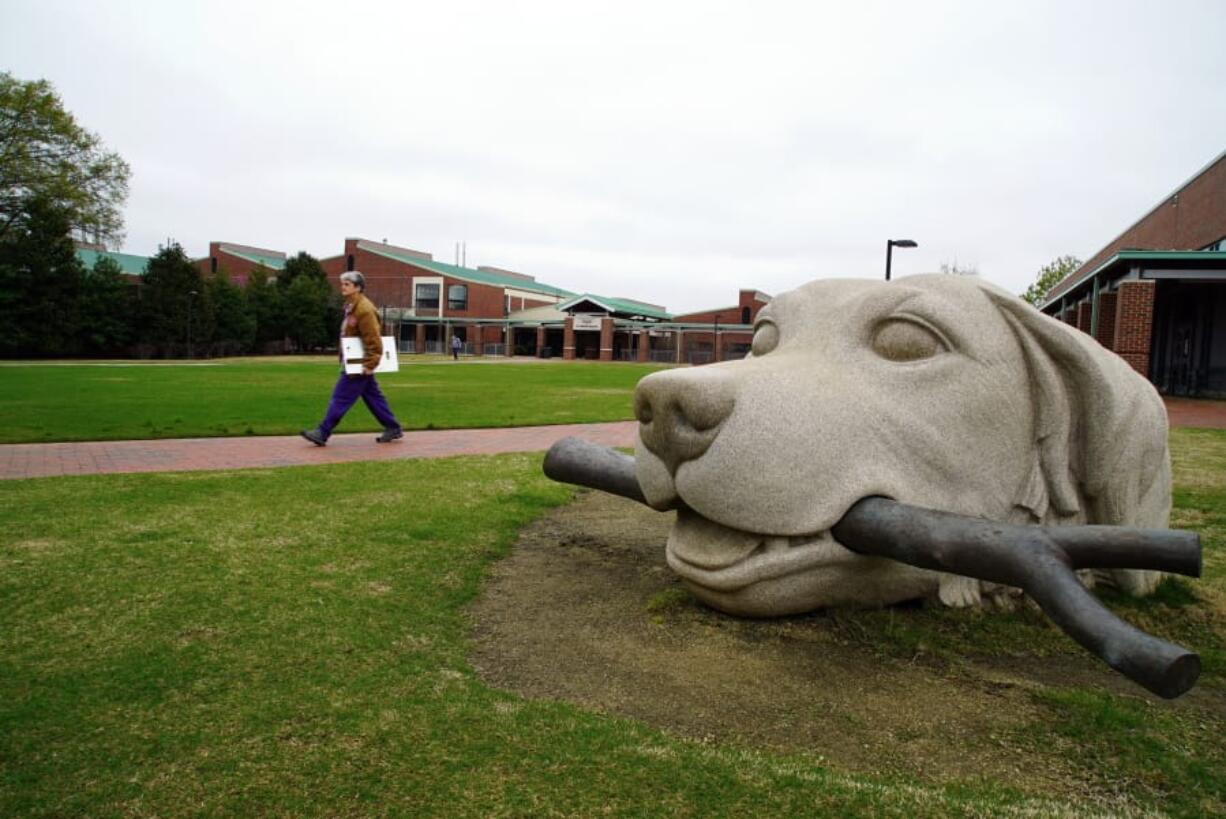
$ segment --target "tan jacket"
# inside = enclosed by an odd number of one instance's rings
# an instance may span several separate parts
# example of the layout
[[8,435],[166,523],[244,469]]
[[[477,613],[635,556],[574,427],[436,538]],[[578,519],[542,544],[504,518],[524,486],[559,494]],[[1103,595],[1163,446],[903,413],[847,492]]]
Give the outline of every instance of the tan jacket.
[[356,292],[347,302],[347,313],[342,324],[342,337],[361,337],[365,354],[362,363],[365,368],[373,371],[378,365],[383,354],[379,321],[377,310],[371,301],[360,292]]

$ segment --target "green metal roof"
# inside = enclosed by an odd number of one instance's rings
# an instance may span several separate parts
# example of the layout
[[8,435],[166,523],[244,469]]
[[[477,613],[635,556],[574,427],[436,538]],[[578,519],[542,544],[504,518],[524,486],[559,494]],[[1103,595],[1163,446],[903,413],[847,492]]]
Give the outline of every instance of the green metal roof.
[[664,321],[671,320],[672,315],[658,308],[630,300],[613,298],[585,293],[558,305],[558,309],[567,310],[584,301],[589,301],[601,307],[611,313],[660,319]]
[[100,257],[105,257],[114,260],[119,266],[123,274],[142,275],[149,261],[149,257],[123,253],[82,249],[76,249],[77,258],[88,268],[92,269]]
[[471,269],[425,259],[407,254],[398,253],[391,249],[364,243],[360,247],[364,250],[444,275],[476,283],[540,293],[558,297],[564,297],[574,295],[569,291],[535,281],[516,277]]
[[1163,250],[1123,250],[1110,257],[1094,269],[1085,273],[1067,285],[1062,287],[1065,281],[1070,281],[1072,274],[1054,287],[1039,309],[1045,309],[1063,298],[1100,273],[1118,264],[1133,261],[1159,261],[1182,262],[1205,261],[1226,261],[1226,251],[1203,251],[1199,250],[1189,251]]
[[221,245],[220,250],[230,255],[250,261],[254,263],[263,265],[274,270],[283,270],[285,266],[286,261],[284,257],[237,250],[231,246]]

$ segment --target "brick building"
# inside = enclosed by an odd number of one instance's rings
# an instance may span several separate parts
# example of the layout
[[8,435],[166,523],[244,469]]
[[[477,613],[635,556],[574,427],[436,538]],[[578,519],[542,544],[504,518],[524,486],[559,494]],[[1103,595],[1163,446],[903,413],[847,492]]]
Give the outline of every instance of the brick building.
[[347,238],[342,254],[320,260],[331,284],[339,289],[339,275],[352,269],[363,273],[367,294],[380,310],[386,334],[397,336],[401,353],[447,353],[452,335],[460,337],[465,355],[560,356],[567,359],[648,361],[697,364],[744,356],[752,339],[752,322],[770,297],[754,289],[741,290],[737,305],[676,316],[669,314],[664,307],[628,298],[588,294],[577,295],[522,273],[486,266],[472,268],[435,261],[430,253],[362,238]]
[[[366,293],[379,308],[385,333],[397,337],[401,353],[447,353],[452,335],[460,337],[466,355],[559,356],[568,359],[700,364],[743,357],[751,345],[753,321],[771,297],[754,289],[741,289],[736,305],[676,315],[669,314],[665,307],[629,298],[587,294],[577,295],[558,287],[537,281],[534,276],[489,266],[472,268],[435,261],[430,253],[359,238],[347,238],[341,254],[319,260],[331,286],[339,291],[339,276],[347,270],[361,270],[366,280]],[[236,286],[246,286],[254,270],[263,269],[273,276],[285,269],[287,254],[274,250],[225,242],[210,242],[208,255],[192,261],[203,277],[225,272]],[[106,251],[103,247],[78,243],[77,255],[88,268],[102,255],[116,261],[132,283],[139,285],[150,258]]]
[[752,340],[752,329],[758,313],[770,300],[771,296],[754,289],[741,289],[737,305],[709,310],[676,315],[673,320],[683,328],[682,348],[688,350],[677,360],[700,364],[705,360],[719,361],[743,357],[748,353]]
[[435,261],[429,253],[358,238],[348,238],[342,254],[320,260],[330,282],[339,289],[339,276],[346,271],[359,270],[366,279],[366,293],[381,310],[386,332],[399,337],[401,352],[444,352],[453,333],[462,339],[465,352],[476,354],[506,354],[508,345],[514,346],[509,318],[513,313],[557,304],[574,295],[568,291],[536,281],[534,276],[486,266],[474,269]]
[[657,350],[662,349],[664,336],[654,329],[671,319],[664,307],[626,298],[613,298],[591,294],[582,294],[559,304],[556,309],[563,314],[561,351],[563,359],[618,360],[651,361],[653,330]]
[[[670,315],[664,307],[631,299],[584,294],[557,305],[554,316],[535,315],[543,327],[540,340],[556,352],[559,341],[564,359],[616,360],[648,362],[701,364],[743,357],[748,352],[752,338],[752,325],[759,311],[771,298],[755,289],[741,290],[738,305],[678,315]],[[513,314],[510,318],[514,322],[530,318]],[[559,339],[557,332],[559,319],[561,323]]]
[[1041,309],[1094,336],[1103,346],[1118,353],[1165,394],[1207,396],[1226,396],[1226,155],[1222,154],[1163,200],[1049,292]]
[[232,283],[241,287],[246,285],[252,272],[261,267],[273,274],[285,268],[286,254],[278,251],[231,243],[214,241],[210,242],[208,256],[193,261],[200,273],[205,277],[225,271]]

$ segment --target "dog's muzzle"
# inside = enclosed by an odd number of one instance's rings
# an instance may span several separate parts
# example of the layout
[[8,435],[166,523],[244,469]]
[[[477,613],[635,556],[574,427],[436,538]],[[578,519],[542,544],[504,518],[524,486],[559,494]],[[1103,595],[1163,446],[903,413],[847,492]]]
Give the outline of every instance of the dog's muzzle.
[[682,370],[657,373],[642,379],[635,391],[635,415],[640,424],[639,435],[645,447],[664,463],[670,474],[675,474],[681,463],[701,457],[715,440],[724,421],[731,415],[735,402],[735,389],[730,379],[716,368],[700,370]]

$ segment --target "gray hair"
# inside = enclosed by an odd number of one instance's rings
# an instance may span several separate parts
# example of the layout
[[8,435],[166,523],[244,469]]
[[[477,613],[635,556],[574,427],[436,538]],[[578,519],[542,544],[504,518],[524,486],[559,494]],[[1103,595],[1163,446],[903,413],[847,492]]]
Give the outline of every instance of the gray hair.
[[355,285],[360,291],[364,291],[365,287],[365,279],[362,273],[355,270],[342,273],[340,277],[339,277],[341,281],[348,281]]

